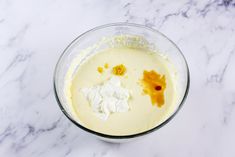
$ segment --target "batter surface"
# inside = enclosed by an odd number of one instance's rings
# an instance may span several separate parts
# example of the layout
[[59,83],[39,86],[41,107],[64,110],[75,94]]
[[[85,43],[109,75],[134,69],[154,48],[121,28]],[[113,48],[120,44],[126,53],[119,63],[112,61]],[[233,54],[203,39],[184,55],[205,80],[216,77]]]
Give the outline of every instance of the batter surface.
[[[176,96],[176,91],[173,78],[171,75],[172,71],[168,66],[168,61],[158,54],[141,49],[124,48],[111,48],[98,53],[88,58],[76,71],[70,84],[69,90],[71,98],[71,107],[74,112],[74,116],[79,120],[81,124],[90,129],[103,133],[111,135],[128,135],[142,132],[150,129],[158,125],[167,118],[174,108]],[[128,101],[129,110],[126,112],[111,113],[109,117],[105,120],[100,119],[94,112],[89,102],[81,91],[81,89],[101,84],[114,77],[113,68],[118,65],[125,65],[125,75],[115,76],[120,80],[123,87],[129,91],[130,97]],[[165,76],[166,87],[164,93],[164,103],[161,107],[152,104],[151,97],[143,92],[143,86],[141,85],[141,81],[144,71],[150,71],[153,70],[160,74]]]

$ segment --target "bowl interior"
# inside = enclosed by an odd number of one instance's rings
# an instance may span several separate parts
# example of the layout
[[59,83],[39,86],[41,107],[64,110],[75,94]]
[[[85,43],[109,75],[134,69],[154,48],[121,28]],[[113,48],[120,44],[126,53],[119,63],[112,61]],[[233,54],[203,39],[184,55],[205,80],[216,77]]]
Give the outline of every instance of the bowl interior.
[[[54,79],[54,84],[55,94],[59,105],[62,110],[69,119],[74,123],[81,128],[94,134],[99,136],[113,138],[128,138],[145,134],[154,130],[160,127],[168,122],[176,113],[179,109],[183,102],[186,97],[189,85],[189,76],[188,67],[184,57],[178,47],[174,43],[161,33],[157,31],[147,27],[139,25],[133,24],[120,23],[118,24],[112,24],[98,27],[88,31],[75,39],[71,43],[65,50],[61,56],[58,62],[55,70]],[[94,130],[90,130],[81,125],[78,119],[74,118],[71,109],[70,111],[69,103],[66,99],[64,92],[65,81],[68,76],[68,68],[70,71],[71,78],[73,73],[79,65],[83,63],[84,60],[91,55],[105,49],[112,47],[117,47],[119,46],[126,46],[135,48],[139,48],[148,49],[157,53],[159,53],[170,61],[171,65],[168,66],[173,66],[177,72],[178,97],[177,102],[174,109],[169,117],[161,124],[150,130],[134,135],[120,136],[118,137],[95,132]],[[80,59],[79,63],[73,64],[74,58],[78,58],[78,55]]]

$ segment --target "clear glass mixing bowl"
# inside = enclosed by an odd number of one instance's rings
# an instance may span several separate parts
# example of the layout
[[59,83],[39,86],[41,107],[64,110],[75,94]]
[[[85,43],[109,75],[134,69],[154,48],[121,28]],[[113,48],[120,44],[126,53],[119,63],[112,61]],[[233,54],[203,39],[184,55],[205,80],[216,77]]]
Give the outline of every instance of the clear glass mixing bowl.
[[[90,133],[104,140],[111,142],[119,142],[128,141],[132,139],[146,135],[152,132],[157,130],[165,125],[174,117],[181,107],[186,99],[189,88],[189,70],[185,59],[182,53],[178,47],[171,40],[161,33],[151,28],[144,26],[136,24],[124,23],[115,23],[113,24],[109,24],[97,27],[86,32],[79,36],[70,43],[64,51],[60,57],[56,66],[54,76],[54,91],[56,99],[62,111],[66,116],[70,120],[78,127],[85,131]],[[140,133],[127,135],[123,136],[117,136],[100,133],[85,127],[78,122],[72,115],[70,110],[69,105],[66,101],[65,97],[64,90],[65,77],[68,69],[74,58],[85,49],[90,48],[87,52],[87,56],[91,54],[95,53],[110,46],[112,46],[106,42],[97,45],[100,41],[120,35],[126,36],[137,36],[142,38],[145,40],[138,43],[141,46],[143,46],[143,42],[147,42],[150,49],[155,49],[163,55],[167,57],[174,66],[178,74],[177,84],[179,85],[179,98],[174,110],[167,119],[165,119],[162,123],[151,129]]]

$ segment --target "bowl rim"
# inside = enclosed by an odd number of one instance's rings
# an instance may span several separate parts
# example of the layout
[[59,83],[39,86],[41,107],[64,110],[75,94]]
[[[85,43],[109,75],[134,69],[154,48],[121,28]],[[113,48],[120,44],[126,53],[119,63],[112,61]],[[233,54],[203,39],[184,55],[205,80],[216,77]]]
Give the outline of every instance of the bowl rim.
[[[187,62],[184,55],[183,54],[177,45],[170,39],[165,35],[157,30],[147,26],[139,24],[122,22],[118,22],[120,23],[111,23],[95,27],[83,33],[70,42],[70,43],[64,50],[60,56],[57,62],[54,70],[53,79],[53,88],[56,100],[61,110],[66,117],[79,128],[94,135],[110,139],[128,139],[138,137],[149,134],[150,133],[159,129],[165,125],[170,121],[172,120],[182,107],[187,97],[189,91],[190,81],[190,74]],[[184,95],[180,103],[175,111],[165,120],[158,125],[153,128],[150,129],[142,132],[128,135],[112,135],[98,132],[94,130],[85,127],[80,124],[71,117],[64,108],[62,104],[59,99],[59,97],[57,93],[56,82],[56,76],[60,62],[67,51],[75,42],[86,35],[98,30],[110,27],[115,27],[117,26],[126,26],[139,28],[144,29],[146,29],[153,32],[153,33],[157,33],[161,35],[174,45],[175,47],[180,53],[185,63],[187,72],[187,83]]]

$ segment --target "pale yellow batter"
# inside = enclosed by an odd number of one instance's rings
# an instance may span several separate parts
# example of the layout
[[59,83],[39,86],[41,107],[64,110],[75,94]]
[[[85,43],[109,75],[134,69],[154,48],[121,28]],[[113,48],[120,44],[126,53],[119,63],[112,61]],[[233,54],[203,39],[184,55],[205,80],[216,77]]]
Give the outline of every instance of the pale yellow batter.
[[[169,62],[159,55],[158,54],[141,49],[121,48],[113,48],[100,52],[86,60],[77,70],[72,81],[72,83],[68,84],[68,88],[71,95],[71,107],[74,112],[75,119],[79,119],[80,123],[86,127],[95,131],[111,135],[128,135],[142,132],[154,127],[166,119],[172,112],[174,108],[176,97],[176,91],[173,77],[171,75],[173,71],[168,67]],[[102,120],[95,115],[86,98],[80,89],[93,86],[101,83],[113,76],[112,72],[112,67],[120,64],[124,64],[126,68],[126,72],[124,76],[117,76],[121,79],[122,86],[129,90],[131,96],[128,102],[130,107],[129,112],[111,114],[107,120]],[[165,75],[166,79],[165,101],[164,105],[160,108],[155,105],[152,105],[150,97],[147,95],[143,94],[143,88],[140,83],[140,80],[143,76],[143,70],[154,70],[160,74]],[[102,73],[97,72],[97,67],[103,66],[108,62],[109,68],[104,68]]]

